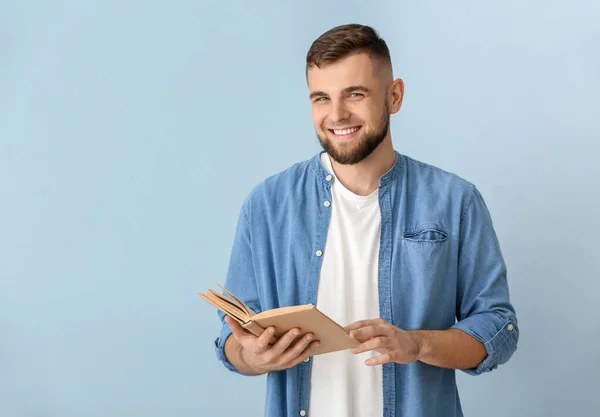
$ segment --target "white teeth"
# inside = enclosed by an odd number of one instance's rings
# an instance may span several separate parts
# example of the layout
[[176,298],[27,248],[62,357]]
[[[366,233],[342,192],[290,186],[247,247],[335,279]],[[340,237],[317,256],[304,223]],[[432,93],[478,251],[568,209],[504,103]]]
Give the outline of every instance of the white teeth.
[[337,130],[339,129],[333,129],[333,132],[337,135],[347,135],[355,132],[360,129],[358,128],[360,127],[354,127],[356,128]]

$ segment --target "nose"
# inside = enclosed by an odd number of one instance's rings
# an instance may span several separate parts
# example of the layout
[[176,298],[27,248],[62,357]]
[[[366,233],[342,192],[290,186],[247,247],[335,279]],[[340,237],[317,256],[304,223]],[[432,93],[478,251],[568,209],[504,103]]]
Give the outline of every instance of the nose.
[[342,122],[348,119],[350,114],[345,106],[343,101],[339,101],[335,102],[332,102],[330,118],[333,123],[337,123]]

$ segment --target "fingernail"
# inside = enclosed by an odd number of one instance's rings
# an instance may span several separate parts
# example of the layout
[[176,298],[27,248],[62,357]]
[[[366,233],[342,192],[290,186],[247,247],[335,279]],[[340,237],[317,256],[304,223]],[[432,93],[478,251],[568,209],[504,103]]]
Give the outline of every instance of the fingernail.
[[307,340],[310,341],[313,339],[313,335],[311,334],[310,333],[307,337]]

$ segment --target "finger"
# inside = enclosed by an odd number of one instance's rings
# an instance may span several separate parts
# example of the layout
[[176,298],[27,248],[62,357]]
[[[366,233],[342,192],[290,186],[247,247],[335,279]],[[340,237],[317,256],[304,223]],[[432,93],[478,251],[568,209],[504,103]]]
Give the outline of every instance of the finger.
[[290,368],[297,365],[302,362],[304,361],[313,354],[316,349],[320,344],[320,341],[313,341],[303,352],[294,359],[287,364],[285,368]]
[[250,333],[240,326],[240,324],[234,319],[226,315],[225,320],[229,326],[235,338],[239,341],[246,337],[250,335]]
[[370,319],[372,320],[365,320],[357,321],[346,326],[343,328],[347,331],[350,332],[357,329],[363,328],[363,327],[375,325],[375,319]]
[[383,364],[391,362],[391,356],[389,352],[388,352],[372,358],[370,358],[365,361],[365,365],[370,366],[383,365]]
[[361,320],[350,324],[344,327],[345,330],[349,332],[363,327],[381,325],[388,324],[386,323],[388,322],[381,318],[377,318],[375,319]]
[[282,363],[289,363],[294,361],[305,352],[305,351],[314,338],[314,335],[310,333],[307,333],[290,348],[286,351],[284,353],[281,358]]
[[300,329],[294,328],[288,331],[273,345],[272,349],[272,354],[277,357],[283,354],[297,337],[300,333]]
[[351,353],[358,354],[369,351],[381,349],[385,349],[388,345],[388,341],[387,337],[375,337],[351,349]]
[[270,326],[262,332],[260,336],[257,338],[255,346],[258,350],[264,350],[268,349],[271,341],[275,333],[275,328],[271,326]]
[[372,326],[363,327],[356,330],[352,330],[350,333],[351,337],[359,341],[363,342],[375,337],[387,335],[387,327],[383,325],[370,325]]

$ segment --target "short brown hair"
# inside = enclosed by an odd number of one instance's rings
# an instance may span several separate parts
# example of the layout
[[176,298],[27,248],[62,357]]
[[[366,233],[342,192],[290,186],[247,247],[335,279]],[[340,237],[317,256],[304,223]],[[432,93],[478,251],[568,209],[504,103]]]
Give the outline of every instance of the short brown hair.
[[389,50],[386,43],[372,27],[358,24],[347,24],[332,28],[323,34],[313,42],[306,56],[306,71],[315,66],[319,68],[327,64],[332,63],[351,55],[358,53],[367,52],[374,61],[378,61],[391,67],[391,59]]

